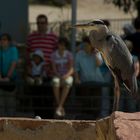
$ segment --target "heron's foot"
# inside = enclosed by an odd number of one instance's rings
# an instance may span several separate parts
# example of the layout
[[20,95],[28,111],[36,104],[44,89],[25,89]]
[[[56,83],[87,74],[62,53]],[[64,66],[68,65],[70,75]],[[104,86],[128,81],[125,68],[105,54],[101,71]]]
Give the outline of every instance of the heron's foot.
[[117,103],[116,102],[113,106],[112,112],[118,111],[119,109],[119,107]]

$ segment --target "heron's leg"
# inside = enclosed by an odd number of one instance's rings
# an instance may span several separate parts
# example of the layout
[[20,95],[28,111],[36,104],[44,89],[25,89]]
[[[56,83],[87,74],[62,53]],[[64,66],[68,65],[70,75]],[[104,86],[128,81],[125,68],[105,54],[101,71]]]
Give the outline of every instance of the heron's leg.
[[119,105],[120,93],[120,88],[118,80],[118,79],[115,75],[114,80],[115,85],[114,90],[114,100],[113,107],[113,111],[117,111],[119,109]]

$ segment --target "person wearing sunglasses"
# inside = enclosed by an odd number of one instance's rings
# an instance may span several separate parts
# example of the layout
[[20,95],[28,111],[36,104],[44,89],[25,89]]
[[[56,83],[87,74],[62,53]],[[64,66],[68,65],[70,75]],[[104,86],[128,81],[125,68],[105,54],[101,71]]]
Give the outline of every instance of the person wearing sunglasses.
[[52,72],[51,74],[52,71],[50,61],[51,63],[51,57],[50,57],[53,52],[57,49],[57,44],[58,38],[54,33],[50,32],[49,33],[48,23],[49,25],[48,20],[48,19],[46,15],[42,14],[41,14],[37,16],[36,21],[37,27],[37,31],[34,32],[30,34],[29,35],[27,38],[27,59],[29,62],[29,58],[32,52],[33,52],[37,49],[40,49],[44,54],[46,65],[46,69],[48,77],[48,79],[50,79],[52,75],[51,76]]
[[[49,32],[48,21],[47,15],[41,14],[37,16],[36,20],[37,30],[28,35],[27,40],[27,62],[29,66],[31,63],[30,58],[33,52],[34,52],[39,49],[39,50],[43,52],[44,56],[44,64],[45,62],[44,70],[47,76],[44,80],[47,84],[50,82],[51,82],[52,76],[53,76],[51,64],[51,55],[57,48],[58,37],[53,33],[51,32]],[[33,95],[35,95],[41,97],[42,95],[42,100],[38,100],[36,100],[34,104],[41,108],[42,106],[42,101],[46,104],[43,104],[44,109],[47,106],[53,106],[53,101],[49,103],[48,102],[46,98],[43,98],[43,97],[47,95],[46,92],[49,92],[47,88],[47,91],[45,91],[42,93],[41,93],[36,90],[37,91],[32,91]],[[53,116],[53,111],[51,112],[52,111],[47,112],[47,110],[39,109],[35,111],[34,112],[35,116],[39,116],[38,115],[43,118],[52,118]]]

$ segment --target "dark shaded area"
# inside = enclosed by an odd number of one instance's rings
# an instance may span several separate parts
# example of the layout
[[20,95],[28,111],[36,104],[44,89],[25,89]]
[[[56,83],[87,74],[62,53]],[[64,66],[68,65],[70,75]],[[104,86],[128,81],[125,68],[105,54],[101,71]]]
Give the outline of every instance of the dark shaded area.
[[71,0],[29,0],[29,3],[32,4],[43,4],[44,6],[44,4],[48,5],[61,7],[71,3]]
[[[87,82],[89,83],[84,83],[80,85],[73,85],[68,96],[65,106],[66,116],[62,119],[72,119],[77,120],[82,119],[87,120],[91,119],[91,120],[99,118],[100,111],[101,105],[101,87],[104,86],[113,86],[113,84],[105,83],[91,82]],[[40,116],[45,119],[53,119],[53,118],[57,119],[55,115],[55,102],[51,85],[46,83],[43,85],[39,86],[35,86],[25,85],[23,89],[22,88],[23,94],[21,95],[17,95],[18,99],[20,102],[19,106],[17,106],[17,111],[22,112],[25,114],[30,114],[28,113],[33,112],[34,116],[32,117],[39,116]],[[112,95],[110,95],[110,99],[113,104]],[[111,114],[111,109],[110,112]],[[62,118],[57,118],[60,119]]]

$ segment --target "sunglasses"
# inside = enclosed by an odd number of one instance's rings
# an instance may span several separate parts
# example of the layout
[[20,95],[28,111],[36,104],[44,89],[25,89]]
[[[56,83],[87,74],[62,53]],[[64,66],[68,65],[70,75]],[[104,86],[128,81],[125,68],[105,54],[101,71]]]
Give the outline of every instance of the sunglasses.
[[37,22],[37,24],[47,24],[47,22]]

